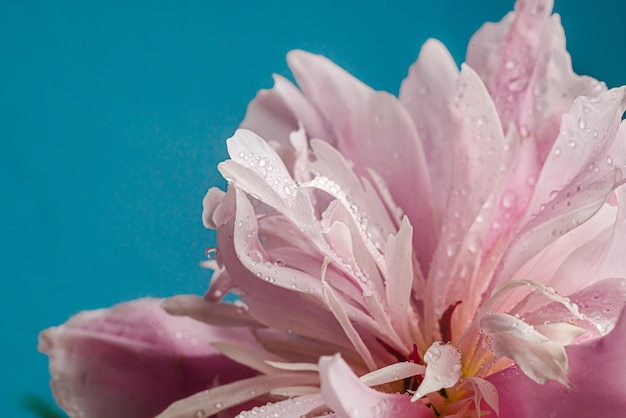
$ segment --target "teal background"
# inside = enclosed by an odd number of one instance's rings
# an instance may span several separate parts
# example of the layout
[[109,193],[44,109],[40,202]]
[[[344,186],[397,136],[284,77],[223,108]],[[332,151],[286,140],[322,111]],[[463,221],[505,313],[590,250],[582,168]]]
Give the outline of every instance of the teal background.
[[[32,393],[49,399],[47,359],[36,351],[38,331],[63,322],[74,313],[147,295],[164,296],[180,293],[203,293],[210,274],[197,266],[207,248],[215,236],[203,228],[200,217],[202,196],[211,185],[225,186],[214,166],[226,157],[224,140],[234,132],[256,90],[272,86],[271,73],[288,74],[284,58],[289,49],[300,48],[325,54],[370,85],[395,93],[424,41],[430,36],[442,40],[461,63],[469,37],[485,21],[499,20],[514,4],[503,0],[472,2],[465,0],[433,1],[298,1],[98,2],[1,2],[0,9],[0,275],[2,294],[0,377],[2,417],[31,417],[19,404],[19,394]],[[626,84],[625,24],[626,4],[612,0],[581,1],[563,0],[555,7],[562,15],[575,70],[604,80],[611,86]]]

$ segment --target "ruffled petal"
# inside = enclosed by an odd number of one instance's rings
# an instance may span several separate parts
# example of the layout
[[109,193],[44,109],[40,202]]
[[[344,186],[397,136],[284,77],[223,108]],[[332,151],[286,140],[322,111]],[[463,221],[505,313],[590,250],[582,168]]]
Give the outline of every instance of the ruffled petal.
[[324,139],[332,142],[323,120],[317,111],[306,98],[290,81],[279,75],[274,75],[274,88],[267,90],[261,90],[249,105],[244,119],[239,128],[253,131],[258,135],[271,141],[275,141],[283,147],[288,147],[290,142],[290,133],[298,130],[300,123],[312,137]]
[[548,338],[523,321],[507,314],[494,313],[485,315],[481,320],[481,326],[484,332],[488,334],[492,350],[497,357],[504,356],[514,360],[524,373],[538,383],[544,383],[549,380],[555,380],[565,385],[569,385],[567,376],[568,362],[566,353],[563,344]]
[[626,186],[620,186],[616,191],[618,208],[616,217],[612,227],[606,230],[595,239],[591,240],[571,254],[563,263],[555,275],[561,282],[578,281],[583,277],[586,283],[591,283],[600,279],[615,277],[626,277],[626,264],[623,259],[626,252]]
[[569,361],[568,377],[571,384],[571,388],[566,388],[556,382],[549,382],[543,385],[538,385],[515,366],[497,373],[486,378],[498,388],[501,416],[509,418],[533,418],[543,416],[558,418],[585,417],[608,417],[617,416],[626,409],[626,358],[623,353],[626,342],[626,311],[623,311],[615,329],[605,337],[586,344],[568,346],[566,350]]
[[581,97],[576,100],[570,113],[564,115],[560,133],[537,181],[533,197],[523,218],[519,223],[523,226],[503,259],[501,270],[497,272],[496,280],[507,279],[527,261],[552,242],[587,220],[599,210],[615,187],[621,182],[626,161],[626,126],[620,122],[626,103],[626,90],[620,88],[610,90],[595,98]]
[[134,418],[153,417],[171,403],[203,389],[254,375],[252,370],[221,355],[210,345],[216,341],[243,341],[254,338],[247,330],[225,329],[206,325],[188,318],[171,316],[160,308],[160,301],[155,299],[142,299],[105,309],[80,313],[63,325],[46,330],[40,334],[39,349],[50,357],[51,385],[58,403],[72,417],[88,416],[95,418],[122,417]]
[[301,51],[291,51],[288,55],[288,63],[301,89],[329,123],[330,129],[336,141],[334,145],[344,156],[355,164],[355,172],[361,176],[368,176],[368,169],[372,169],[384,179],[394,200],[403,210],[416,230],[414,243],[423,271],[428,266],[434,244],[430,221],[431,217],[430,205],[423,202],[430,202],[430,182],[424,152],[415,127],[408,113],[395,97],[385,92],[376,92],[325,58]]
[[319,363],[322,395],[327,405],[339,416],[353,418],[377,418],[381,417],[414,418],[434,418],[434,412],[420,402],[413,403],[408,395],[383,393],[372,389],[363,384],[339,355],[321,357]]
[[595,96],[607,89],[605,85],[589,77],[578,76],[572,71],[571,59],[565,48],[565,38],[559,15],[551,15],[554,0],[520,0],[515,3],[515,12],[508,14],[499,24],[487,23],[476,33],[470,41],[467,53],[467,63],[479,73],[493,96],[505,130],[512,124],[525,138],[530,136],[536,144],[538,161],[543,162],[558,134],[561,115],[568,111],[574,99],[579,96]]

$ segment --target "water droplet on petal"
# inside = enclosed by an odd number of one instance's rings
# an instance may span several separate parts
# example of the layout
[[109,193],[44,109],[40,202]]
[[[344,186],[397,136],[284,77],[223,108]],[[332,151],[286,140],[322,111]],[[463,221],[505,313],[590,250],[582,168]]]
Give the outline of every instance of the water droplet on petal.
[[517,199],[517,196],[515,192],[511,191],[506,191],[508,192],[505,192],[502,198],[502,205],[503,207],[508,209],[512,208],[515,204]]
[[584,130],[586,128],[587,124],[586,120],[584,118],[580,117],[578,123],[579,128],[582,130]]
[[561,152],[561,148],[559,147],[555,147],[554,151],[554,155],[559,156]]
[[519,129],[520,135],[523,138],[528,138],[530,134],[528,127],[525,125],[521,125]]
[[208,260],[213,261],[216,259],[216,251],[217,251],[215,247],[208,247],[205,251],[205,255]]

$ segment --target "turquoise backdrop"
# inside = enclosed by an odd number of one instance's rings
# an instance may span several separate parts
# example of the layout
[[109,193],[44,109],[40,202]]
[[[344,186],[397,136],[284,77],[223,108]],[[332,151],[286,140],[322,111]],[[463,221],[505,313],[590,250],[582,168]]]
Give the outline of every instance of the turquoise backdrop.
[[[395,92],[427,37],[442,39],[460,64],[470,35],[486,20],[499,20],[514,4],[503,0],[393,1],[239,1],[40,1],[0,1],[0,189],[0,277],[2,288],[1,416],[20,418],[34,416],[19,405],[22,394],[33,394],[49,400],[47,359],[36,351],[38,331],[63,322],[74,313],[148,295],[166,296],[178,293],[204,293],[210,274],[197,266],[215,236],[201,226],[201,198],[211,185],[225,186],[214,166],[226,157],[224,140],[234,132],[256,90],[272,86],[271,73],[288,74],[284,58],[288,49],[299,48],[325,54],[375,88]],[[613,0],[578,1],[562,0],[555,7],[561,13],[576,71],[605,80],[611,87],[626,83],[626,42],[626,3]]]

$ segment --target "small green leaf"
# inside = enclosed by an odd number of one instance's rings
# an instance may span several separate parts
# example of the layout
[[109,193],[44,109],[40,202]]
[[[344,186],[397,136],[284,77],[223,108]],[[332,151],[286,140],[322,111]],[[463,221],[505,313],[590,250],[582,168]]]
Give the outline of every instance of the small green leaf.
[[36,416],[42,418],[69,418],[64,413],[50,402],[44,399],[39,395],[27,393],[20,396],[20,404],[26,409],[31,412]]

